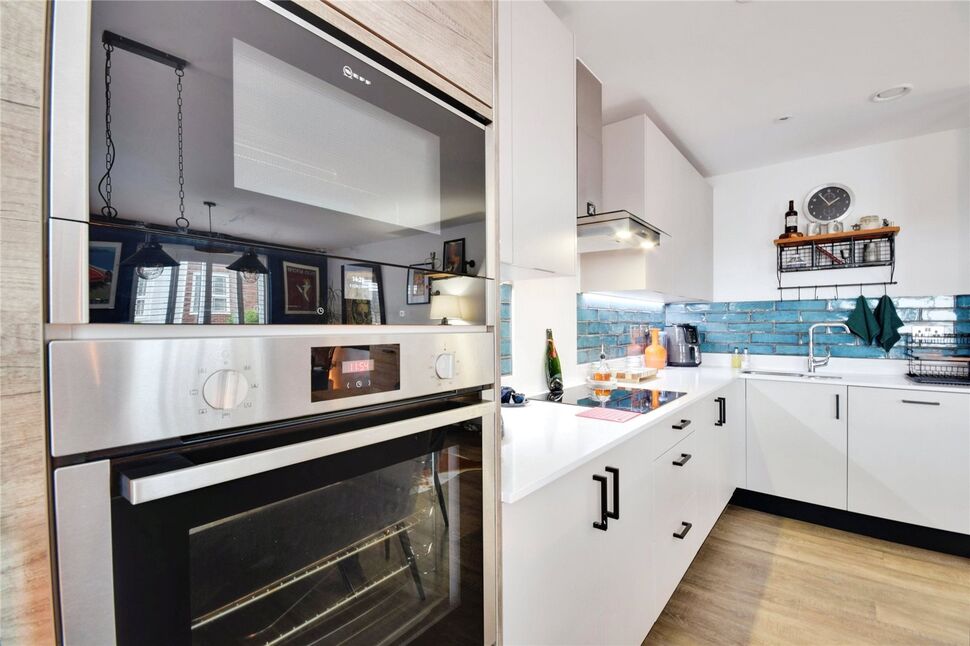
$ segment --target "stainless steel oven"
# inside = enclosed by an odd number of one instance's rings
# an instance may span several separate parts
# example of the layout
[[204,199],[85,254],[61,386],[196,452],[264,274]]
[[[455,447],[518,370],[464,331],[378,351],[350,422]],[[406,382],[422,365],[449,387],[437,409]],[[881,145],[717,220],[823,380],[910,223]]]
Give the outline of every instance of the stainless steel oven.
[[61,635],[65,644],[491,644],[496,635],[495,403],[485,400],[493,381],[493,335],[455,332],[436,334],[377,334],[121,341],[56,341],[50,346],[53,483]]
[[486,190],[491,131],[487,122],[362,48],[295,3],[245,0],[172,0],[68,2],[55,2],[51,73],[50,174],[50,322],[67,324],[212,325],[484,324],[494,275]]

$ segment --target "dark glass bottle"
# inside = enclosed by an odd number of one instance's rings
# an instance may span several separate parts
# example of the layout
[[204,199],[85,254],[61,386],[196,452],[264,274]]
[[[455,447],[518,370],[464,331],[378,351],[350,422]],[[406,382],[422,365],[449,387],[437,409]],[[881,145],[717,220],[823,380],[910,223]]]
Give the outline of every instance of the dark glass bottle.
[[561,400],[563,389],[563,379],[560,359],[555,346],[551,329],[546,329],[546,362],[547,382],[550,392],[551,400],[557,396]]
[[794,201],[790,199],[788,210],[785,215],[785,234],[797,233],[797,212],[794,208]]

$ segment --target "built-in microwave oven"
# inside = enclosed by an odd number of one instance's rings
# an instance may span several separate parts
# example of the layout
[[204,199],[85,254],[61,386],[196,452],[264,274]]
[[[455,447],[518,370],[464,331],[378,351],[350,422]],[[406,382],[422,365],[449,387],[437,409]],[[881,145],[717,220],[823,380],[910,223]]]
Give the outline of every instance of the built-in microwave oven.
[[489,262],[491,229],[487,200],[490,128],[485,118],[468,111],[349,39],[297,4],[249,0],[116,2],[57,2],[52,47],[50,150],[50,322],[193,325],[354,324],[484,324],[495,262]]

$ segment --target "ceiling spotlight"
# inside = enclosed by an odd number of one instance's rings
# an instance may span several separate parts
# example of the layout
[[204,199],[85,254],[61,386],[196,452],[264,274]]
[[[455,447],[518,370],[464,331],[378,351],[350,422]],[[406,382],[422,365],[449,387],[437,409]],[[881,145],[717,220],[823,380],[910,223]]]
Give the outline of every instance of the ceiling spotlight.
[[785,122],[790,120],[794,117],[791,115],[783,115],[778,117],[774,120],[777,122]]
[[651,249],[655,247],[656,243],[652,240],[647,239],[640,242],[640,249]]
[[632,234],[629,229],[622,229],[617,231],[616,235],[617,239],[622,240],[627,240],[631,238]]
[[883,102],[895,100],[907,95],[913,90],[913,84],[901,84],[876,92],[869,97],[871,102]]

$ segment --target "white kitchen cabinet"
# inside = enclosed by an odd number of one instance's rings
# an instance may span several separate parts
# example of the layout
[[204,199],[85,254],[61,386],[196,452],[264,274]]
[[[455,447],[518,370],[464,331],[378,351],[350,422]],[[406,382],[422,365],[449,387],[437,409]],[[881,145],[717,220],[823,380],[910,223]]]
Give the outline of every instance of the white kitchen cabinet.
[[746,440],[747,488],[754,491],[840,509],[846,509],[847,427],[846,423],[847,387],[828,384],[748,380],[746,387]]
[[[503,569],[506,584],[503,588],[503,633],[505,645],[616,644],[639,643],[649,631],[652,619],[643,609],[650,607],[652,597],[650,585],[652,574],[650,546],[644,539],[648,532],[651,509],[650,466],[645,434],[639,435],[513,504],[503,504]],[[593,522],[600,522],[600,483],[593,479],[593,474],[607,477],[608,509],[619,512],[619,519],[608,518],[606,531],[593,528]],[[619,501],[612,494],[616,476],[606,471],[606,466],[618,469]]]
[[576,270],[577,157],[576,150],[576,63],[572,34],[543,1],[527,0],[498,3],[499,54],[498,95],[500,254],[504,278],[574,275]]
[[713,295],[713,188],[647,116],[639,115],[603,127],[603,211],[627,210],[666,232],[659,247],[647,250],[636,249],[585,253],[580,255],[581,291],[624,291],[663,296],[667,300],[711,300]]
[[736,489],[746,487],[746,379],[736,379],[715,394],[715,398],[724,398],[724,414],[720,419],[721,423],[722,441],[728,445],[721,453],[722,460],[720,472],[721,476],[721,496],[727,504]]
[[656,620],[683,576],[713,523],[700,514],[708,507],[698,502],[703,495],[711,464],[703,457],[708,447],[699,445],[710,438],[699,429],[690,434],[656,460],[653,465],[652,487],[654,498],[654,515],[650,533],[655,565],[651,578],[653,585],[653,601],[650,614],[651,622]]
[[965,394],[856,387],[849,387],[848,468],[848,507],[849,511],[970,535],[970,395]]
[[714,523],[730,500],[736,488],[745,486],[745,381],[738,379],[713,394],[710,404],[713,415],[711,423],[705,427],[705,431],[710,437],[709,441],[712,464],[711,474],[705,499]]

